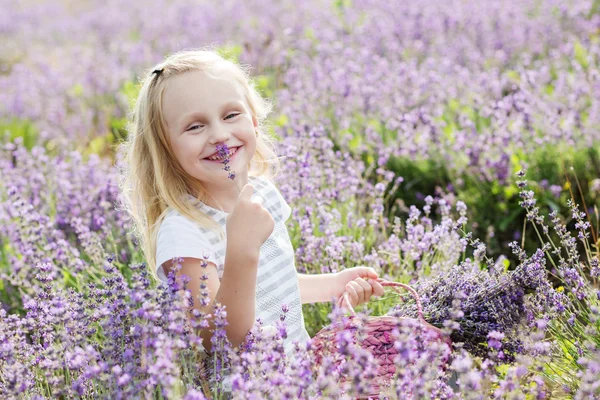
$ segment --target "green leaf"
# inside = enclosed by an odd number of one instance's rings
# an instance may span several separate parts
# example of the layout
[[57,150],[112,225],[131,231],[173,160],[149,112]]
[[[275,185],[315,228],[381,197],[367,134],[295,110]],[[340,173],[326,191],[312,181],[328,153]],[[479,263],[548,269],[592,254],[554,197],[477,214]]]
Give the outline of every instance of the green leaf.
[[456,125],[452,122],[447,124],[446,125],[442,130],[443,133],[446,138],[449,142],[450,144],[454,144],[455,140],[455,132],[457,129]]
[[317,38],[316,37],[314,30],[310,27],[308,27],[304,29],[304,34],[305,38],[309,39],[312,41],[313,41]]
[[460,107],[460,103],[455,99],[450,99],[448,102],[448,108],[454,113],[456,113],[459,109]]
[[22,138],[24,147],[25,146],[29,151],[37,144],[38,132],[31,121],[15,118],[8,120],[0,120],[0,136],[4,136],[5,132],[9,132],[11,141],[14,141],[18,137]]
[[521,170],[522,170],[522,165],[521,161],[524,157],[525,158],[521,150],[516,150],[510,157],[511,164],[512,166],[513,174],[515,174]]
[[574,57],[577,62],[585,69],[587,69],[588,65],[588,53],[581,43],[577,40],[574,45]]
[[90,152],[96,154],[101,154],[102,152],[106,147],[106,138],[102,136],[100,136],[91,140],[88,146],[89,153]]
[[235,63],[239,63],[239,56],[243,53],[243,49],[242,45],[231,45],[227,44],[229,45],[224,45],[216,49],[215,51],[224,58]]
[[133,108],[135,104],[136,99],[138,96],[141,89],[141,85],[131,81],[126,81],[121,89],[121,93],[125,95],[128,100],[130,108]]
[[352,7],[352,1],[350,0],[334,0],[334,7],[339,10],[341,10],[345,8],[347,9]]
[[112,133],[112,138],[117,138],[120,140],[124,140],[127,136],[127,129],[128,119],[125,117],[121,118],[111,118],[109,122],[110,130]]
[[362,139],[360,135],[355,135],[351,141],[350,139],[349,145],[350,149],[354,151],[358,149],[361,145],[362,143]]
[[500,375],[501,376],[505,376],[508,371],[509,367],[509,365],[507,364],[501,364],[497,366],[496,369]]
[[518,193],[518,189],[515,185],[511,185],[509,186],[505,186],[504,189],[504,195],[506,199],[509,199],[516,195]]
[[130,43],[131,42],[138,42],[141,38],[140,32],[137,30],[131,30],[128,35]]
[[491,189],[491,193],[495,195],[499,194],[502,188],[500,186],[497,181],[493,181]]
[[273,88],[272,90],[273,85],[270,77],[266,75],[256,75],[258,76],[254,77],[254,81],[256,85],[257,90],[260,92],[265,96],[269,98],[273,97]]
[[282,127],[288,124],[288,119],[286,115],[284,114],[280,114],[274,121],[275,125],[279,126],[277,127]]
[[512,81],[515,83],[520,83],[520,75],[517,71],[511,70],[510,70],[506,72],[507,77]]
[[555,202],[549,198],[546,198],[545,201],[546,204],[550,206],[553,210],[560,210],[560,206]]
[[506,228],[510,225],[512,221],[516,219],[517,216],[521,213],[522,209],[520,208],[521,207],[514,209],[510,215],[507,218],[500,220],[499,225],[499,229],[502,231],[506,230]]
[[68,271],[64,269],[62,269],[63,278],[65,286],[71,287],[76,285],[76,283],[75,279],[72,274]]
[[83,87],[81,84],[77,83],[68,90],[68,94],[75,97],[80,97],[82,96],[84,92]]

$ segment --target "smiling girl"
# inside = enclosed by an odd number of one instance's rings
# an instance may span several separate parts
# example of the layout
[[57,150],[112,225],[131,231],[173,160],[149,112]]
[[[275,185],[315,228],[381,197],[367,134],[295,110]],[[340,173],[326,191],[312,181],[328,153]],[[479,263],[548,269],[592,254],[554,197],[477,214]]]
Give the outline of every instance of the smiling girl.
[[[239,65],[223,58],[214,51],[198,50],[175,53],[146,73],[133,111],[128,140],[119,148],[124,157],[121,186],[126,207],[132,217],[148,264],[159,280],[165,281],[177,258],[183,258],[178,275],[184,274],[191,278],[187,286],[194,298],[194,308],[208,315],[217,301],[226,306],[228,324],[225,332],[234,347],[239,346],[258,318],[267,326],[276,322],[284,308],[288,309],[286,320],[288,334],[284,341],[285,352],[289,354],[295,341],[301,343],[310,340],[302,315],[302,304],[331,301],[348,291],[352,307],[364,303],[373,295],[383,296],[383,287],[375,280],[378,276],[372,268],[356,267],[331,274],[303,275],[296,272],[293,249],[285,223],[291,215],[290,207],[273,183],[278,166],[274,143],[260,128],[272,106],[259,95],[246,71]],[[217,145],[231,149],[229,165],[236,175],[232,181],[224,169]],[[209,304],[203,307],[198,299],[202,274],[208,275]],[[212,322],[200,333],[205,349],[210,350],[214,326]],[[202,269],[203,260],[209,265]]]

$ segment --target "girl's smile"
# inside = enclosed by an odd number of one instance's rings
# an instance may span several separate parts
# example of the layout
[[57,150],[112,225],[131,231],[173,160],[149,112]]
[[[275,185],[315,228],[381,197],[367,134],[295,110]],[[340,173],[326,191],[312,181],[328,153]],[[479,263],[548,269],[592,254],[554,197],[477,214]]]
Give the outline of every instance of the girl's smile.
[[[229,157],[230,163],[234,160],[238,152],[242,147],[243,146],[237,146],[239,147],[234,147],[229,149],[229,154],[228,159]],[[218,157],[218,155],[215,155],[208,158],[204,158],[203,161],[207,161],[208,163],[215,164],[221,164],[223,160],[223,159]],[[209,158],[216,158],[214,160]]]

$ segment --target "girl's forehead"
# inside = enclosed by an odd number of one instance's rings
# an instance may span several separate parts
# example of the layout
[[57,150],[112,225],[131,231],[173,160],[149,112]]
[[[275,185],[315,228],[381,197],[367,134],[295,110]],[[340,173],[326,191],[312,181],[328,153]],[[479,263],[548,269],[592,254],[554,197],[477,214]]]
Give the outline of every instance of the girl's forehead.
[[229,94],[241,94],[241,88],[238,82],[232,76],[222,72],[220,73],[196,70],[185,72],[171,78],[165,82],[165,93],[174,92],[178,95],[192,94],[202,92],[220,94],[221,92]]
[[165,84],[162,102],[162,112],[168,127],[177,128],[181,116],[194,112],[209,112],[213,109],[218,110],[222,104],[237,100],[242,102],[246,105],[245,96],[240,84],[232,77],[227,74],[194,70],[170,78]]

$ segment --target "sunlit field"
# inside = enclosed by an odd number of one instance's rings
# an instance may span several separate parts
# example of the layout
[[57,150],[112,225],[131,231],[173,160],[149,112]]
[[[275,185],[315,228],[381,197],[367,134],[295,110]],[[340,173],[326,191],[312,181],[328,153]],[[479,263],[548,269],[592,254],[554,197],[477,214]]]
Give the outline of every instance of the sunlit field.
[[[0,398],[5,399],[322,399],[600,399],[600,43],[600,1],[596,0],[414,0],[193,1],[193,0],[4,1],[0,13]],[[174,51],[209,47],[231,61],[247,66],[257,91],[274,104],[266,132],[276,141],[282,167],[275,184],[293,211],[286,223],[300,274],[333,273],[356,266],[372,266],[385,281],[407,284],[417,292],[426,325],[420,324],[416,298],[404,289],[386,288],[385,295],[356,308],[357,316],[345,314],[332,303],[303,304],[305,327],[312,338],[323,329],[330,334],[286,358],[281,345],[286,330],[285,309],[271,331],[256,324],[243,348],[232,348],[224,336],[227,309],[188,319],[189,294],[182,279],[173,275],[165,285],[150,271],[121,200],[118,146],[128,138],[128,121],[144,73]],[[214,317],[213,355],[201,352],[199,332]],[[432,326],[450,341],[432,340]],[[225,371],[232,376],[232,388],[223,388]]]

